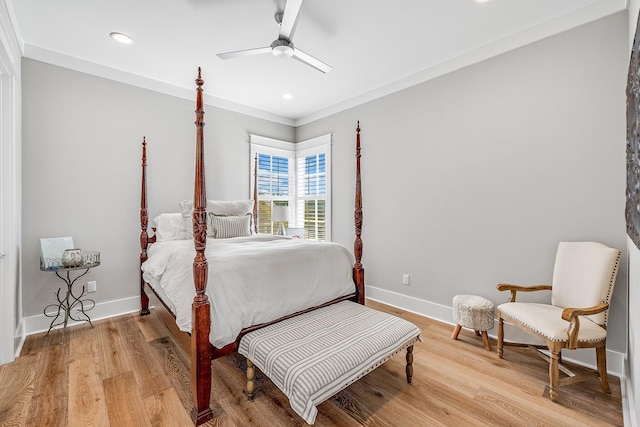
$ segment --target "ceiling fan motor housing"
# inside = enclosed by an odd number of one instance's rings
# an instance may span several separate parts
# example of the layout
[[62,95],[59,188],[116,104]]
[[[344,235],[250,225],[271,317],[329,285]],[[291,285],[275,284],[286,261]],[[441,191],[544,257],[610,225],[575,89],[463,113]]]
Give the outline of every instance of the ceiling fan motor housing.
[[292,57],[294,52],[294,47],[293,43],[285,39],[278,39],[273,41],[271,45],[272,53],[274,56],[279,57],[284,56],[288,57]]

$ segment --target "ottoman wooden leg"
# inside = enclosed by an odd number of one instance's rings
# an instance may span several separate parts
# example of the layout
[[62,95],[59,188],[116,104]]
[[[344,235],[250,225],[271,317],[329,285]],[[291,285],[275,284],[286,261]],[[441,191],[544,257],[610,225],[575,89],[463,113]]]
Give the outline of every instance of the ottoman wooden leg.
[[460,327],[462,326],[457,324],[455,327],[451,337],[452,339],[457,340],[457,339],[462,327]]
[[488,336],[487,331],[482,331],[482,337],[485,349],[491,351],[491,345]]

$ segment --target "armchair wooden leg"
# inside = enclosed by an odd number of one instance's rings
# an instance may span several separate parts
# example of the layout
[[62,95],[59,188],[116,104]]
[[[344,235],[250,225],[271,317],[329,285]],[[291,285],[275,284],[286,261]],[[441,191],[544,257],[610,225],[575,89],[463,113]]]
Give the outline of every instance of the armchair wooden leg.
[[556,348],[552,345],[549,346],[550,354],[549,374],[550,378],[550,397],[551,401],[557,401],[559,393],[558,391],[559,377],[559,354],[561,350],[560,348]]
[[607,393],[611,393],[608,381],[608,377],[606,363],[606,346],[603,345],[602,347],[596,347],[597,366],[600,378],[601,385],[603,392]]
[[504,321],[503,319],[500,315],[498,318],[497,345],[497,353],[499,357],[499,358],[503,358],[503,349],[504,327]]

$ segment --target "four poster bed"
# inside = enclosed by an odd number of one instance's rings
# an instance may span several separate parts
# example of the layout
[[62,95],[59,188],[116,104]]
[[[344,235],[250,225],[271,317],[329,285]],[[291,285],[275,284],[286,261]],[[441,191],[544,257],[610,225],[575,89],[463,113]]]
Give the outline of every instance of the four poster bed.
[[[153,301],[162,318],[191,356],[191,376],[193,403],[192,418],[197,426],[214,417],[210,407],[211,391],[211,360],[238,351],[247,357],[247,396],[252,397],[253,388],[254,362],[272,379],[261,355],[265,348],[291,343],[291,336],[300,333],[307,338],[310,325],[317,326],[324,320],[345,316],[345,323],[351,318],[379,318],[362,326],[349,326],[353,334],[343,337],[334,362],[343,364],[346,352],[363,351],[362,361],[335,384],[329,384],[329,393],[335,393],[362,376],[402,349],[407,349],[407,381],[411,381],[413,344],[419,337],[419,330],[407,322],[400,330],[389,326],[390,316],[364,307],[364,269],[362,265],[362,198],[360,180],[360,126],[356,128],[355,242],[353,256],[341,245],[257,234],[257,182],[254,186],[254,198],[250,206],[241,202],[213,202],[206,199],[203,133],[204,119],[201,72],[198,68],[196,99],[196,146],[194,200],[182,203],[183,213],[193,226],[192,241],[190,228],[185,239],[163,239],[159,229],[152,237],[148,232],[146,140],[142,144],[142,174],[140,220],[140,279],[141,315],[149,314],[149,296],[157,295],[159,302]],[[293,407],[293,397],[289,396],[293,408],[311,424],[315,418],[315,403],[322,401],[319,397],[307,397],[300,410]],[[388,348],[371,353],[370,344],[382,330],[398,333],[384,343]],[[329,335],[322,343],[334,338],[336,326],[334,322],[330,327],[314,333]],[[367,344],[367,350],[358,349],[353,343],[355,335]],[[317,354],[327,352],[329,344],[314,350],[306,343],[307,351]],[[238,227],[243,230],[240,237],[221,235]],[[250,235],[246,234],[247,227],[251,227]],[[292,393],[299,393],[298,385]],[[247,218],[253,218],[253,227]],[[394,318],[391,323],[402,320]]]

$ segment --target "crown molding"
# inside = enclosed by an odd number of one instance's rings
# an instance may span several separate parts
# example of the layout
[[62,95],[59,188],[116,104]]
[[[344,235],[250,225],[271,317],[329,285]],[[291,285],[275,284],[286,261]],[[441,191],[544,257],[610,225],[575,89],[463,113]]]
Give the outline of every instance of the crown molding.
[[296,120],[294,126],[299,127],[357,106],[414,86],[474,64],[527,45],[617,13],[627,9],[627,0],[598,0],[593,3],[578,10],[526,29],[462,54],[413,74],[405,76],[393,82],[363,93],[350,99]]
[[[194,96],[194,89],[174,85],[147,77],[135,74],[101,64],[89,61],[27,43],[24,46],[24,57],[80,72],[127,84],[180,98],[192,100]],[[289,118],[250,107],[208,94],[204,92],[204,103],[208,105],[270,121],[294,127],[294,120]]]

